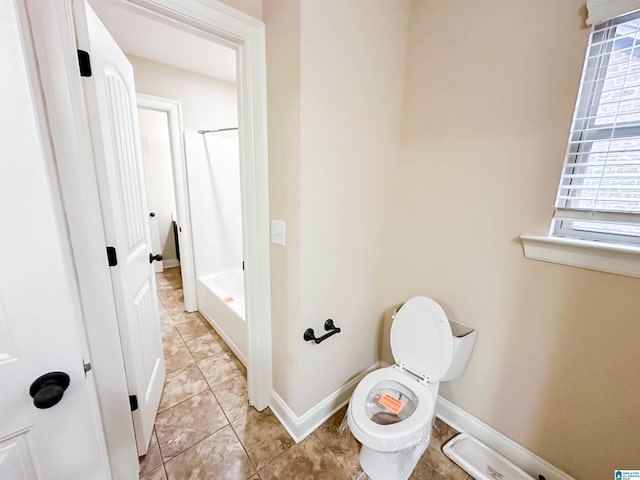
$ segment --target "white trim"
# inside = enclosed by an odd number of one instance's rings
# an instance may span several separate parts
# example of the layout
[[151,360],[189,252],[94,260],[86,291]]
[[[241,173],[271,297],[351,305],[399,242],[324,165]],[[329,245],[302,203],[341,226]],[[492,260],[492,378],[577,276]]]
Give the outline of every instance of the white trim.
[[[191,219],[188,201],[188,189],[186,161],[184,153],[182,116],[181,102],[172,99],[137,93],[137,106],[139,108],[167,113],[171,155],[172,168],[174,183],[174,192],[177,222],[179,226],[180,259],[185,310],[189,312],[197,311],[195,263],[193,250],[192,237]],[[163,260],[164,268],[170,268],[179,264],[178,259],[174,260]]]
[[640,274],[640,247],[625,245],[610,244],[605,242],[582,240],[560,237],[525,234],[520,235],[522,242],[525,256],[528,258],[577,267],[638,278]]
[[366,375],[380,367],[380,362],[378,362],[356,376],[299,417],[295,414],[282,398],[273,390],[271,397],[271,410],[295,442],[298,443],[303,440],[341,408],[348,403],[354,390],[357,385]]
[[596,25],[611,19],[640,9],[640,0],[587,0],[588,17],[586,21],[586,25]]
[[573,478],[556,467],[481,421],[443,397],[438,395],[436,407],[436,416],[458,431],[468,434],[494,450],[524,470],[535,478],[542,474],[546,480],[574,480]]

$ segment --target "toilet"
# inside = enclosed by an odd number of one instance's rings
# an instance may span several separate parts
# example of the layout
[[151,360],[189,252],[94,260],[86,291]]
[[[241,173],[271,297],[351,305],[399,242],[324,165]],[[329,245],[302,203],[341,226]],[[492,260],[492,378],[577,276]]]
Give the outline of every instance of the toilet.
[[439,386],[439,382],[455,379],[462,373],[471,353],[475,339],[476,331],[456,322],[450,321],[438,303],[428,297],[413,297],[403,304],[396,312],[393,318],[390,333],[390,343],[395,365],[373,371],[361,380],[352,394],[348,410],[348,422],[351,432],[362,444],[359,458],[362,469],[373,480],[407,480],[429,444]]

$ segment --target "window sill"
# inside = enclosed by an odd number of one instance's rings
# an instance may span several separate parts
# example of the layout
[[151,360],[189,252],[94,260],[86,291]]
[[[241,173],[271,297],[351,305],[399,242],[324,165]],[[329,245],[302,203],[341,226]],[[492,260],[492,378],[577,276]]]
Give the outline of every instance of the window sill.
[[633,277],[640,278],[640,247],[619,245],[600,242],[549,236],[526,234],[520,236],[524,250],[524,254],[528,258],[593,270]]

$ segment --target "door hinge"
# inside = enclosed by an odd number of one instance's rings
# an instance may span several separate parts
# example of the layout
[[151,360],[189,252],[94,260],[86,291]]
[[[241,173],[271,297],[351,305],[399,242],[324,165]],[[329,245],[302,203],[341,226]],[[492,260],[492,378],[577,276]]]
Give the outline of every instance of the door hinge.
[[83,360],[83,367],[85,375],[86,378],[88,372],[92,369],[92,366],[90,362],[85,362],[84,357]]
[[78,49],[77,52],[80,74],[83,77],[92,77],[92,70],[90,56],[88,52],[83,50]]
[[242,269],[244,272],[245,268],[245,263],[246,262],[242,261]]
[[129,398],[130,405],[131,409],[131,411],[136,411],[138,408],[138,403],[137,396],[135,395],[130,395]]
[[115,247],[109,246],[107,246],[106,248],[107,254],[108,264],[111,268],[112,267],[117,265],[117,255]]

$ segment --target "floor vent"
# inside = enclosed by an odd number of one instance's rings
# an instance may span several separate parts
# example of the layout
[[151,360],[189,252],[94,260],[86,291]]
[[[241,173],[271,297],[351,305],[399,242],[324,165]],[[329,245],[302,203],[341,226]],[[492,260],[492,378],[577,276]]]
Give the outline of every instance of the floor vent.
[[535,480],[533,477],[504,457],[469,435],[462,433],[450,440],[443,448],[444,453],[476,480]]

